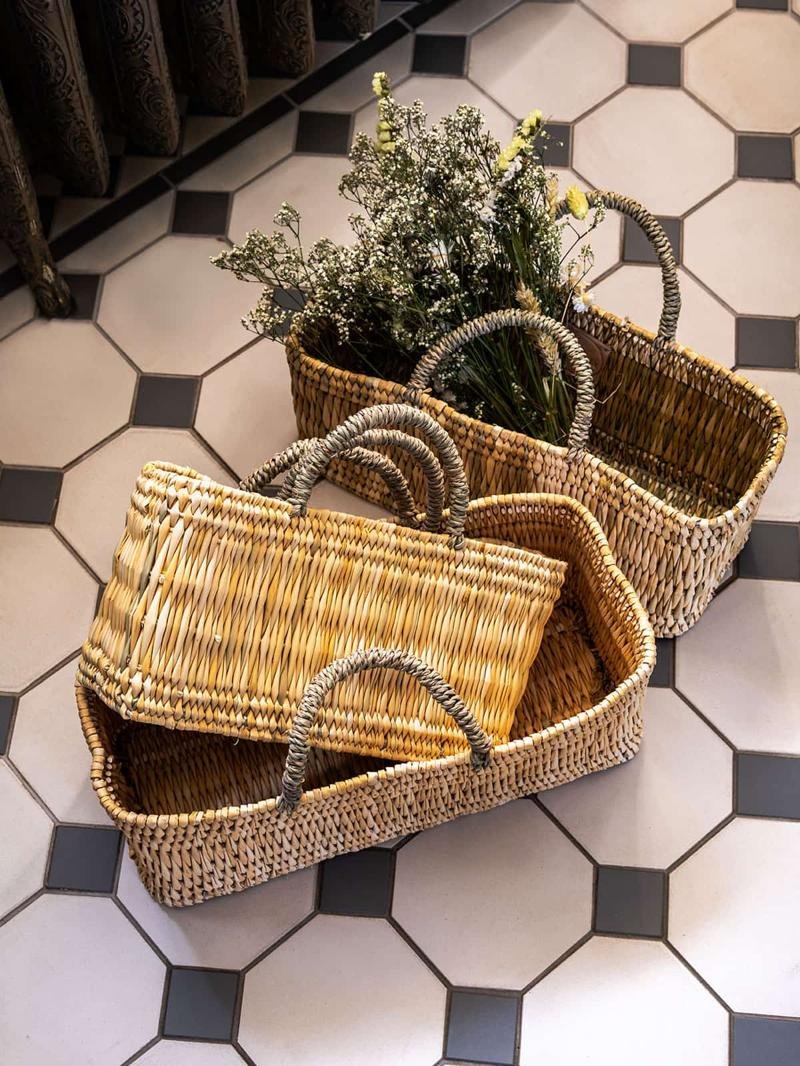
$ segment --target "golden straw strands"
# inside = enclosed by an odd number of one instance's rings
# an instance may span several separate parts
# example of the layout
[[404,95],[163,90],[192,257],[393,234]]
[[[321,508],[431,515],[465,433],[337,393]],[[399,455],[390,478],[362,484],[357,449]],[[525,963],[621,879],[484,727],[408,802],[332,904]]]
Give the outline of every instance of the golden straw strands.
[[[421,362],[408,387],[343,370],[314,359],[296,335],[288,338],[287,349],[299,435],[318,437],[363,406],[406,401],[415,403],[445,427],[458,448],[473,496],[522,492],[560,492],[578,499],[600,520],[621,568],[636,589],[659,637],[683,633],[700,617],[728,567],[744,545],[762,497],[784,455],[787,423],[778,404],[759,387],[674,341],[679,302],[677,268],[668,241],[657,221],[637,203],[613,193],[592,193],[589,198],[621,211],[642,225],[655,248],[661,265],[665,299],[658,336],[598,308],[572,315],[567,330],[548,320],[519,310],[491,313],[444,338]],[[464,416],[425,391],[437,364],[472,338],[509,325],[536,329],[555,337],[577,384],[579,402],[567,449]],[[331,466],[329,478],[373,502],[386,503],[384,485],[371,471],[337,462]],[[407,477],[415,495],[423,483],[402,454],[391,448],[387,452]],[[594,378],[595,409],[586,394],[587,375]],[[592,357],[592,365],[574,346],[575,336]]]
[[[397,649],[416,656],[451,684],[495,743],[506,741],[546,624],[563,582],[565,565],[528,550],[463,537],[468,489],[456,450],[440,426],[417,408],[393,405],[360,412],[332,433],[303,450],[285,489],[288,499],[274,499],[222,486],[191,470],[160,463],[147,464],[138,480],[112,574],[80,661],[78,679],[126,718],[178,729],[273,741],[286,740],[307,685],[328,664],[365,648]],[[315,746],[395,760],[434,758],[465,750],[467,740],[436,698],[403,672],[375,670],[347,679],[327,696],[309,734]],[[336,454],[365,459],[359,442],[375,443],[375,429],[396,430],[399,425],[417,429],[436,447],[441,467],[428,449],[428,476],[436,495],[441,470],[449,480],[450,502],[444,534],[325,511],[306,510],[307,495]],[[384,459],[381,469],[403,499],[403,487]]]
[[[466,514],[465,533],[468,539],[510,542],[566,562],[565,583],[516,709],[511,741],[494,747],[484,769],[472,764],[484,761],[485,747],[472,756],[468,750],[430,761],[389,764],[370,758],[306,747],[298,737],[293,749],[299,758],[288,778],[291,787],[304,773],[303,793],[282,799],[288,752],[285,743],[236,741],[203,728],[178,732],[125,719],[85,685],[76,688],[81,724],[92,755],[91,781],[106,812],[125,835],[145,886],[160,902],[179,907],[237,891],[344,852],[357,850],[468,813],[483,810],[627,760],[635,754],[641,737],[643,698],[656,655],[652,628],[630,585],[617,568],[599,525],[577,501],[553,495],[522,495],[473,501]],[[387,684],[389,671],[378,670]]]

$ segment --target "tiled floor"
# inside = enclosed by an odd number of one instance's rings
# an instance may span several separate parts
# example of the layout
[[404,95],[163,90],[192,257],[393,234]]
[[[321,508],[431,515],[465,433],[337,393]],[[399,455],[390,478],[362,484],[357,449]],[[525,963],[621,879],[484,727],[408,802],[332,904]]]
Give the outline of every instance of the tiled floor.
[[[79,293],[79,318],[42,322],[22,289],[0,300],[0,700],[0,1059],[9,1066],[183,1066],[485,1063],[527,1066],[796,1066],[800,1059],[800,657],[800,447],[794,438],[733,578],[691,633],[660,645],[642,752],[624,767],[194,909],[170,912],[151,901],[92,794],[72,694],[75,658],[105,581],[135,472],[147,458],[171,458],[231,483],[291,440],[294,432],[287,373],[279,345],[252,338],[238,323],[256,294],[209,266],[208,255],[269,217],[285,196],[302,208],[308,236],[346,234],[345,208],[334,195],[352,128],[371,126],[370,73],[390,69],[402,100],[419,94],[437,114],[465,100],[478,103],[501,138],[535,105],[545,109],[562,145],[552,157],[564,179],[615,188],[642,199],[667,221],[681,256],[684,312],[678,338],[767,386],[800,424],[797,329],[800,312],[800,14],[778,0],[590,0],[568,3],[462,0],[356,72],[349,74],[70,256],[65,266]],[[659,314],[658,271],[618,220],[609,217],[596,237],[599,302],[653,327]],[[327,486],[323,500],[363,509],[364,505]]]

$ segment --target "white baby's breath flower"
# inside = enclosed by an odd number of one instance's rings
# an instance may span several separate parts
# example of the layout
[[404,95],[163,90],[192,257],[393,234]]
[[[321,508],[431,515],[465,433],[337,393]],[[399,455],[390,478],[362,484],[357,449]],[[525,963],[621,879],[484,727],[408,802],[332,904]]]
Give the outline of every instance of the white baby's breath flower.
[[588,290],[580,292],[576,291],[572,297],[572,305],[576,313],[585,313],[594,302],[594,295]]

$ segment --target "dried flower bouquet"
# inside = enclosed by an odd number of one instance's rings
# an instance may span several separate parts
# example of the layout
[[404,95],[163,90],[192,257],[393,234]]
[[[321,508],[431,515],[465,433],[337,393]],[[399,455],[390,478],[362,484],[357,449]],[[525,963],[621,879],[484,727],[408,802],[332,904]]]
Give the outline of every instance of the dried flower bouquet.
[[[592,300],[583,283],[593,257],[573,223],[588,216],[587,197],[574,186],[565,193],[572,216],[556,222],[557,180],[540,162],[547,137],[539,110],[522,120],[505,150],[485,129],[481,111],[465,104],[430,127],[421,101],[405,107],[395,101],[387,76],[379,72],[373,79],[378,111],[377,138],[358,134],[349,155],[353,167],[340,181],[339,192],[357,208],[349,217],[354,237],[350,246],[323,239],[303,249],[298,210],[285,202],[273,220],[280,230],[269,235],[252,230],[241,243],[211,260],[241,279],[264,284],[263,293],[244,325],[273,338],[284,336],[289,325],[300,333],[306,350],[321,360],[356,371],[405,383],[423,352],[448,330],[485,312],[517,305],[562,320],[569,308],[582,312]],[[559,444],[564,442],[572,420],[573,390],[549,338],[506,331],[475,341],[439,373],[433,391],[452,406],[479,419]],[[598,223],[603,209],[598,209],[589,229]]]

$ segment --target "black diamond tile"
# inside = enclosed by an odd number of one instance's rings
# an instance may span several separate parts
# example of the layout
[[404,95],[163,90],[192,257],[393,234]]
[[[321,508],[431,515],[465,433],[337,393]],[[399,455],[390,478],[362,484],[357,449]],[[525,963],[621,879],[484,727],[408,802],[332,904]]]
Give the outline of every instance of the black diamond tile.
[[144,375],[139,378],[133,418],[133,424],[144,426],[179,427],[190,427],[193,423],[200,383],[199,378]]
[[737,753],[737,787],[736,810],[738,814],[765,817],[800,819],[800,757],[755,753]]
[[112,892],[120,850],[121,835],[116,829],[84,826],[60,825],[55,828],[53,844],[45,884],[47,889],[62,889],[91,892]]
[[412,65],[412,71],[417,73],[462,76],[464,71],[467,41],[467,37],[454,35],[416,34]]
[[628,83],[636,85],[667,86],[681,86],[681,47],[666,45],[629,44],[628,49]]
[[512,1066],[515,1060],[515,1053],[519,998],[514,995],[502,995],[493,993],[454,990],[451,994],[445,1053],[447,1059],[503,1066]]
[[165,1037],[230,1041],[233,1035],[239,983],[239,975],[233,971],[174,968],[170,972],[163,1032]]
[[756,521],[753,526],[750,537],[739,557],[738,564],[738,577],[743,578],[759,578],[763,579],[796,581],[800,580],[800,527],[791,523]]
[[792,140],[789,136],[747,135],[737,135],[737,175],[742,178],[763,178],[779,180],[792,180],[794,175]]
[[800,1022],[796,1019],[767,1017],[733,1014],[731,1066],[796,1066],[800,1061]]
[[229,194],[224,192],[208,192],[185,190],[177,190],[172,225],[172,233],[198,234],[218,236],[226,234],[229,202]]
[[17,701],[15,696],[0,694],[0,755],[5,754],[8,749],[12,725]]
[[[644,263],[657,263],[657,257],[655,252],[641,228],[631,218],[625,218],[624,225],[623,260],[627,262]],[[682,224],[680,219],[665,217],[657,217],[669,238],[676,261],[680,263],[682,252]]]
[[72,317],[78,319],[93,319],[100,280],[100,276],[95,274],[64,274],[64,279],[68,285],[73,297],[75,305]]
[[393,887],[394,855],[389,849],[374,848],[328,860],[321,866],[320,909],[326,913],[357,916],[384,916],[389,914]]
[[739,316],[736,320],[736,365],[743,367],[763,367],[785,369],[797,367],[797,326],[794,320],[786,318],[766,318]]
[[0,521],[47,524],[53,520],[58,502],[63,476],[60,470],[40,468],[13,468],[5,467],[0,473]]
[[657,657],[655,666],[649,682],[650,687],[669,687],[672,683],[674,668],[674,638],[657,638],[656,642],[657,648]]
[[350,145],[352,119],[350,114],[333,112],[299,111],[295,150],[299,152],[322,154],[346,155]]
[[542,154],[543,164],[548,167],[569,167],[571,160],[572,127],[568,124],[556,123],[545,123],[544,128],[549,135]]
[[594,927],[595,932],[622,934],[644,937],[661,937],[664,928],[666,879],[663,871],[647,869],[601,866],[597,873]]
[[788,0],[736,0],[736,7],[742,9],[752,9],[765,10],[784,11],[788,10]]

